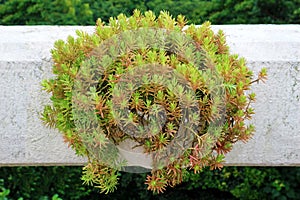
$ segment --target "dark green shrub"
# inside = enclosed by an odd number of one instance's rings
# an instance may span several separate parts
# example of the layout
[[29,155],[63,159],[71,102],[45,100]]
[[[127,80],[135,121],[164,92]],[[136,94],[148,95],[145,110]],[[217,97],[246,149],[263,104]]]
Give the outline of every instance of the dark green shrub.
[[0,5],[0,24],[7,25],[71,25],[84,25],[94,23],[93,14],[88,4],[78,0],[39,0],[35,1],[29,0],[9,0]]
[[[194,174],[191,170],[185,177],[182,183],[174,187],[169,189],[163,194],[156,195],[151,192],[146,190],[146,186],[143,182],[148,174],[134,174],[122,172],[119,183],[117,192],[106,195],[101,195],[94,188],[82,185],[79,179],[81,172],[81,167],[2,167],[0,170],[0,199],[5,197],[9,200],[15,200],[22,197],[25,199],[50,199],[56,194],[63,199],[88,199],[92,200],[101,199],[176,199],[209,199],[254,199],[293,199],[299,199],[300,195],[299,191],[300,185],[300,168],[294,167],[282,167],[278,168],[262,167],[225,167],[221,170],[214,170],[204,169],[202,173]],[[2,193],[4,190],[6,194]],[[10,191],[7,196],[8,190]]]
[[295,24],[300,23],[300,11],[299,13],[300,2],[297,0],[284,1],[286,0],[249,0],[245,1],[229,0],[206,0],[202,1],[188,0],[154,0],[150,1],[112,0],[99,1],[89,0],[57,0],[53,1],[49,0],[2,0],[0,3],[0,24],[10,25],[35,24],[68,25],[93,25],[99,16],[103,21],[108,22],[111,16],[116,17],[119,13],[123,13],[128,16],[132,14],[134,9],[139,9],[143,11],[152,10],[157,14],[162,10],[169,10],[172,15],[176,16],[180,14],[184,15],[189,19],[189,23],[200,24],[208,20],[215,24],[238,24],[242,23],[249,24],[266,24],[270,23],[281,24],[293,23]]
[[184,181],[186,189],[201,189],[205,190],[209,188],[214,188],[218,190],[230,192],[233,196],[239,199],[296,199],[300,198],[300,193],[298,192],[300,185],[300,168],[291,168],[285,167],[281,168],[259,167],[226,167],[221,171],[206,171],[205,173],[195,174],[190,173]]

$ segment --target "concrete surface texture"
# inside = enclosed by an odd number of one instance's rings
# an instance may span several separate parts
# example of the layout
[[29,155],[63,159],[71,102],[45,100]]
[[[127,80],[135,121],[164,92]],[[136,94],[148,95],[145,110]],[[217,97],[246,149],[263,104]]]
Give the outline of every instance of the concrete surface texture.
[[[78,156],[64,143],[58,131],[46,128],[40,120],[40,114],[44,105],[50,102],[49,95],[41,91],[40,80],[53,76],[51,72],[51,57],[50,50],[57,39],[66,39],[68,35],[75,35],[76,28],[92,33],[95,27],[63,26],[0,26],[0,149],[0,166],[27,165],[82,165],[87,160]],[[246,144],[237,143],[232,151],[226,157],[226,165],[275,166],[300,166],[300,25],[224,25],[220,26],[213,26],[214,30],[222,29],[225,33],[232,52],[244,57],[248,60],[248,66],[257,74],[262,67],[268,68],[268,81],[264,84],[254,84],[251,90],[257,93],[257,102],[253,105],[256,113],[251,122],[255,124],[256,131],[252,139]]]

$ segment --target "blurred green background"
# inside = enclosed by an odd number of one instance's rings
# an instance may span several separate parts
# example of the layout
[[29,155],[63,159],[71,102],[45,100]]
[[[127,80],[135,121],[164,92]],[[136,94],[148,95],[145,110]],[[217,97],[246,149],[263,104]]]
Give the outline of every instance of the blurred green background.
[[174,17],[181,13],[188,18],[190,23],[199,24],[209,19],[214,24],[281,24],[300,23],[300,0],[247,0],[243,1],[239,0],[208,0],[204,1],[194,0],[138,0],[50,0],[0,0],[0,24],[7,25],[35,25],[39,24],[44,25],[93,25],[97,18],[101,18],[106,21],[112,16],[116,16],[121,13],[131,15],[133,10],[138,7],[141,11],[152,10],[158,14],[160,10],[168,10]]
[[[68,167],[62,166],[58,167],[0,167],[0,200],[11,199],[34,199],[45,200],[50,199],[54,200],[69,199],[186,199],[300,199],[300,168],[294,167],[224,167],[222,171],[205,169],[201,174],[188,173],[183,183],[174,188],[168,188],[163,195],[155,195],[146,190],[145,180],[146,174],[138,174],[122,173],[118,190],[114,193],[107,195],[99,194],[98,190],[92,187],[82,185],[81,176],[81,167]],[[199,24],[209,20],[214,24],[295,24],[300,23],[300,0],[285,1],[281,0],[212,0],[203,1],[191,0],[147,0],[141,1],[135,0],[37,0],[0,0],[0,25],[94,25],[97,18],[102,18],[105,22],[112,16],[116,16],[121,13],[131,15],[135,7],[143,11],[152,10],[157,14],[162,10],[167,10],[174,16],[181,14],[185,15],[190,23]]]
[[283,200],[288,199],[300,199],[300,168],[292,168],[282,167],[278,168],[270,167],[226,167],[221,170],[212,171],[205,169],[202,173],[196,174],[192,172],[188,173],[183,183],[173,188],[168,188],[165,193],[158,195],[153,195],[152,192],[147,191],[144,183],[146,178],[146,174],[138,174],[122,173],[120,181],[117,191],[108,195],[100,194],[98,189],[83,185],[80,179],[81,173],[81,167],[15,167],[13,168],[5,167],[0,169],[0,200],[9,199],[35,199],[44,200],[51,199],[55,200],[64,199],[88,199],[92,200],[105,199],[146,199],[144,200],[157,199],[161,200],[170,199],[192,199],[196,200],[231,199],[279,199]]

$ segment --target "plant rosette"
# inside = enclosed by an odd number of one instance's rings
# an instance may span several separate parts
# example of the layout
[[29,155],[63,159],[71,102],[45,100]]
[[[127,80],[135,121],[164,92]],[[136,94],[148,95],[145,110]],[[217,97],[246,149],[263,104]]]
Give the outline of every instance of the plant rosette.
[[52,105],[45,106],[42,118],[46,124],[59,130],[68,144],[80,155],[88,157],[88,162],[84,169],[82,179],[85,183],[99,187],[101,191],[107,193],[115,190],[120,170],[138,173],[147,171],[151,171],[146,181],[149,190],[160,193],[168,186],[174,186],[180,183],[185,172],[190,169],[197,173],[208,166],[212,169],[221,168],[225,155],[238,140],[247,141],[254,131],[253,125],[244,123],[255,113],[250,105],[255,99],[255,94],[248,91],[252,83],[266,79],[266,70],[262,68],[257,79],[253,79],[253,72],[247,68],[245,60],[229,53],[224,34],[221,30],[216,34],[211,30],[209,21],[200,26],[191,25],[187,27],[185,17],[180,15],[175,19],[166,12],[161,12],[157,18],[152,11],[142,13],[136,9],[131,17],[121,14],[116,18],[110,18],[108,25],[98,19],[94,33],[90,35],[78,30],[76,38],[69,36],[66,42],[60,40],[56,41],[52,53],[54,78],[42,81],[43,89],[52,94]]

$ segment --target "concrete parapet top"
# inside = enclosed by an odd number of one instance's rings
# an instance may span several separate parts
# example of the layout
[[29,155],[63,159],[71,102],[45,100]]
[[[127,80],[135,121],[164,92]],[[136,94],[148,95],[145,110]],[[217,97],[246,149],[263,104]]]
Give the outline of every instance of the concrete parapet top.
[[[77,157],[72,150],[68,148],[57,131],[46,128],[39,118],[44,105],[49,103],[49,95],[41,91],[40,81],[52,76],[50,51],[53,47],[54,41],[61,39],[65,40],[68,35],[75,35],[75,30],[79,29],[92,33],[95,27],[69,26],[0,26],[0,143],[0,165],[73,165],[83,164],[86,159]],[[300,166],[300,25],[219,25],[213,26],[213,30],[223,29],[232,53],[236,53],[246,58],[251,69],[256,73],[263,67],[268,68],[268,79],[265,84],[253,85],[252,90],[257,93],[257,102],[253,105],[256,113],[251,122],[255,124],[256,130],[254,137],[246,144],[235,144],[233,151],[226,156],[226,164],[231,165]]]

